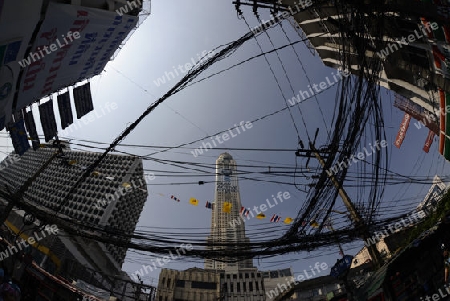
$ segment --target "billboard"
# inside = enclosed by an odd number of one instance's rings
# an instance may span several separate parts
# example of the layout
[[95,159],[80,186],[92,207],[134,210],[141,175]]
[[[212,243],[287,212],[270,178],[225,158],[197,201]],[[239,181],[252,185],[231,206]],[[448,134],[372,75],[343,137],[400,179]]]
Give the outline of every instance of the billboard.
[[100,73],[119,46],[138,22],[138,17],[126,15],[120,16],[114,12],[74,5],[50,2],[41,26],[29,53],[19,62],[23,66],[23,75],[20,80],[17,104],[17,109],[23,108],[34,101],[59,90]]

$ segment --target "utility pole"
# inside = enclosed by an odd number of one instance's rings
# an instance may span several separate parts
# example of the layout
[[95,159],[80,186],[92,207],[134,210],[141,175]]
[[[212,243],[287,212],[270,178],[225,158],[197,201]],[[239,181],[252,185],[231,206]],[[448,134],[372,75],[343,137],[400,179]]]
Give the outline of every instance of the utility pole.
[[[349,197],[332,173],[329,177],[333,184],[338,190],[338,192],[342,199],[344,204],[349,212],[351,218],[354,222],[357,229],[361,227],[363,231],[363,238],[365,242],[370,236],[367,227],[356,209],[351,201]],[[376,247],[376,244],[371,244],[367,247],[373,263],[375,269],[379,269],[382,263],[382,259],[378,250]],[[310,148],[316,157],[322,167],[325,167],[325,163],[318,151],[315,148],[314,144],[310,142]]]
[[45,170],[55,157],[59,155],[60,151],[58,150],[39,168],[37,172],[26,181],[19,190],[12,195],[8,203],[0,216],[0,225],[4,224],[15,205],[17,205],[18,200],[21,200],[23,195],[29,187],[40,174]]

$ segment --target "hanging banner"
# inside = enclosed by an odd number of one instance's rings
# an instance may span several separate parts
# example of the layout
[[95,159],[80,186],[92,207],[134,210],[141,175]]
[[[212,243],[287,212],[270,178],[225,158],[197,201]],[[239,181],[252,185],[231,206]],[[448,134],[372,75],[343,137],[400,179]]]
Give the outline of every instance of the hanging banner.
[[[444,157],[445,159],[450,160],[450,140],[448,137],[448,136],[450,133],[450,110],[448,111],[444,111],[445,113],[445,138],[444,153]],[[450,93],[446,92],[445,93],[445,100],[446,108],[450,107]]]
[[23,108],[23,112],[25,124],[27,131],[32,141],[32,145],[34,150],[37,150],[40,146],[40,141],[37,133],[36,126],[33,115],[32,111],[26,112]]
[[51,99],[45,103],[40,105],[39,108],[41,124],[44,132],[45,140],[47,142],[57,135],[57,127],[54,113],[53,108],[53,102]]
[[16,153],[20,156],[22,156],[30,147],[28,140],[27,134],[26,132],[23,118],[22,118],[15,122],[16,123],[11,123],[7,128],[8,132],[9,131],[13,146]]
[[428,153],[431,145],[433,141],[435,134],[434,132],[430,130],[427,136],[423,149],[426,153]]
[[114,11],[107,10],[77,5],[71,5],[50,1],[43,21],[27,56],[19,61],[23,69],[23,75],[20,80],[17,101],[17,108],[20,109],[41,98],[102,72],[107,63],[118,49],[123,41],[138,23],[138,17],[125,14],[121,17]]
[[90,87],[90,83],[86,83],[85,85],[78,87],[74,88],[73,91],[73,96],[77,115],[77,119],[79,119],[88,113],[93,110],[93,106]]
[[58,95],[57,99],[61,122],[61,128],[64,129],[68,126],[73,123],[73,118],[71,105],[70,100],[70,96],[69,92],[66,92],[66,93]]
[[406,133],[408,129],[411,118],[412,117],[408,114],[406,112],[401,123],[400,128],[395,141],[394,144],[397,148],[400,148],[406,135]]

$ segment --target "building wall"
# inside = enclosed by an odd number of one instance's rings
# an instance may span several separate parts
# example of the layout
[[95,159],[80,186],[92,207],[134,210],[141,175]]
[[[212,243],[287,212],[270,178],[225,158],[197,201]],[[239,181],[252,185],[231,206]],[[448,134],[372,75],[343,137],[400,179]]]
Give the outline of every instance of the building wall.
[[[285,291],[289,289],[292,284],[294,280],[292,269],[288,268],[289,269],[278,270],[274,270],[261,272],[264,280],[264,284],[266,295],[266,301],[274,300],[275,299],[268,296],[273,296],[269,291],[277,291],[281,293],[281,290]],[[292,300],[296,298],[296,292],[290,298],[285,300]],[[269,292],[269,294],[266,293]]]
[[220,284],[219,273],[215,271],[206,270],[194,268],[183,271],[172,270],[163,268],[160,273],[156,298],[156,301],[201,301],[218,300],[220,292]]
[[241,269],[237,272],[227,272],[221,273],[220,278],[220,284],[221,284],[223,300],[232,301],[261,301],[265,300],[265,291],[264,280],[261,273],[255,268],[253,269]]

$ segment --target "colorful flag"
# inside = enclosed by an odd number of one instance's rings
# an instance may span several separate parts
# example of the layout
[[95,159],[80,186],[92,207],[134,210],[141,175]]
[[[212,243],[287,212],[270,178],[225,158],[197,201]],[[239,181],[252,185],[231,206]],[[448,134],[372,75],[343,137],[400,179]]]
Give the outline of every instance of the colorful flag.
[[224,202],[223,207],[223,209],[222,207],[224,213],[231,213],[232,203],[228,202]]
[[178,202],[180,202],[180,199],[176,198],[175,196],[171,195],[171,199],[173,199]]
[[293,222],[293,219],[289,217],[286,217],[284,221],[285,224],[289,224]]
[[197,206],[199,202],[198,200],[194,198],[190,198],[189,203],[194,206]]
[[205,207],[209,209],[213,209],[213,206],[214,204],[210,202],[206,201],[206,206]]
[[246,208],[242,206],[240,211],[240,215],[242,216],[246,216],[247,217],[249,215],[250,211]]
[[313,219],[310,223],[310,226],[314,228],[318,228],[319,226],[319,224],[314,220]]
[[279,222],[281,219],[281,217],[275,214],[274,214],[270,220],[270,222]]
[[258,219],[263,219],[267,217],[262,213],[259,214],[255,217]]

